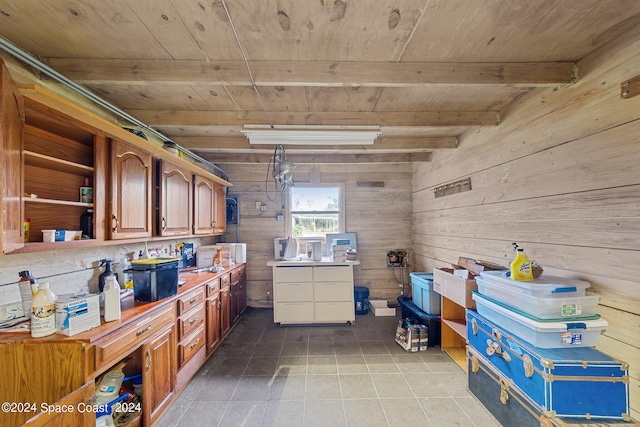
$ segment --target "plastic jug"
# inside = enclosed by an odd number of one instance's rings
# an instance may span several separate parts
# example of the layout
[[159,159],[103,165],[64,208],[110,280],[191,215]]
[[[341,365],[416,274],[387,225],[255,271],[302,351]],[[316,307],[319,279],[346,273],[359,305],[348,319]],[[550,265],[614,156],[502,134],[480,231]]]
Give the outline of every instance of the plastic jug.
[[522,248],[519,248],[517,244],[513,243],[514,248],[516,251],[516,256],[510,265],[510,275],[511,279],[516,280],[524,281],[533,280],[533,276],[532,263],[531,261],[524,252]]
[[115,275],[107,276],[104,288],[104,321],[107,322],[119,320],[121,316],[120,293],[120,288]]
[[56,297],[54,293],[50,290],[48,282],[42,282],[38,291],[33,298],[31,306],[31,336],[36,338],[50,335],[55,333],[56,329],[55,310],[55,303]]

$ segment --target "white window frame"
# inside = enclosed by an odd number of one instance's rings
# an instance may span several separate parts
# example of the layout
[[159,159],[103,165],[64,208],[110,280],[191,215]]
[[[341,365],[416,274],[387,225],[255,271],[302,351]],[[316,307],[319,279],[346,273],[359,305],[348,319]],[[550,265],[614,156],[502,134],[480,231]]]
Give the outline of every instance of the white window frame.
[[[301,183],[296,182],[295,185],[298,189],[303,188],[338,188],[339,192],[339,211],[338,215],[339,221],[339,233],[344,233],[346,229],[345,200],[345,183],[323,183],[319,184]],[[287,237],[291,236],[292,220],[292,207],[291,205],[292,201],[291,188],[288,188],[287,193],[287,199],[285,211],[285,228]],[[302,237],[298,237],[300,248],[306,248],[306,241],[319,240],[319,237],[312,237],[306,238]],[[324,244],[324,239],[323,240],[323,246]]]

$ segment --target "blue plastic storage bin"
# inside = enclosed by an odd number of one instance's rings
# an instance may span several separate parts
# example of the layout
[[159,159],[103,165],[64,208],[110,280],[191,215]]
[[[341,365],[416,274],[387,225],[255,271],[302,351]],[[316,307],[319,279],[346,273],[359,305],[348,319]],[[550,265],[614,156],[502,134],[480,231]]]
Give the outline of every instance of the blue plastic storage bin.
[[439,294],[433,290],[433,274],[424,272],[412,272],[410,274],[412,285],[412,302],[425,313],[438,315],[441,314],[441,307],[440,294]]

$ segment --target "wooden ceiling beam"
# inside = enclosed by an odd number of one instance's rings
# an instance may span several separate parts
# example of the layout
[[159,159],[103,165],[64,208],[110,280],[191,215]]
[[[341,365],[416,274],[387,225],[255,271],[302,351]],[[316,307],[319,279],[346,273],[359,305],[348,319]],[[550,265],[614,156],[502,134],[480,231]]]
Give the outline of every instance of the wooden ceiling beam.
[[[278,125],[301,125],[392,126],[494,126],[499,124],[499,116],[497,111],[437,111],[415,112],[270,112],[269,116],[272,122]],[[259,125],[268,125],[263,111],[182,111],[160,110],[127,110],[128,113],[150,126],[160,126],[165,129],[173,127],[202,126],[242,126],[246,124]]]
[[[375,152],[392,152],[425,150],[451,148],[458,148],[458,137],[380,137],[375,140],[373,145],[333,146],[328,145],[324,146],[301,146],[285,145],[288,153],[294,153],[299,150],[320,152],[341,150]],[[273,151],[274,146],[264,145],[250,145],[248,141],[244,136],[238,137],[214,136],[210,137],[182,137],[174,138],[173,141],[187,149],[204,153],[240,152],[253,149],[264,151]]]
[[[326,163],[330,164],[343,163],[400,163],[427,162],[431,161],[432,154],[428,152],[411,153],[357,154],[291,154],[287,150],[287,159],[295,164],[311,164]],[[210,161],[217,165],[230,164],[247,164],[268,165],[273,155],[263,153],[240,153],[226,154],[218,153],[214,154],[210,153],[202,153],[194,151],[199,155],[205,159]]]
[[[428,62],[423,63],[407,62],[321,62],[284,61],[250,61],[253,78],[258,86],[338,86],[402,87],[422,85],[505,85],[530,87],[535,86],[551,86],[570,83],[575,79],[573,62],[474,63]],[[81,84],[92,85],[109,84],[138,85],[151,84],[200,85],[251,85],[244,61],[155,60],[76,58],[49,58],[44,60],[46,64],[67,77]]]

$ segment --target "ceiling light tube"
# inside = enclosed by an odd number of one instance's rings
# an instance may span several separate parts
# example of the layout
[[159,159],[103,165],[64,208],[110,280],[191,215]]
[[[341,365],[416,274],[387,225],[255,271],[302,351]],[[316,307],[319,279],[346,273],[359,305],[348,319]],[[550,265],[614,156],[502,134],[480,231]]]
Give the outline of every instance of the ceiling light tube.
[[375,140],[381,133],[380,128],[371,126],[351,127],[286,127],[271,128],[267,126],[255,126],[245,125],[242,131],[249,140],[249,143],[253,145],[329,145],[373,145]]

